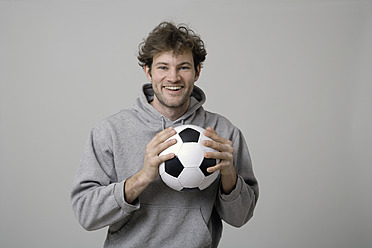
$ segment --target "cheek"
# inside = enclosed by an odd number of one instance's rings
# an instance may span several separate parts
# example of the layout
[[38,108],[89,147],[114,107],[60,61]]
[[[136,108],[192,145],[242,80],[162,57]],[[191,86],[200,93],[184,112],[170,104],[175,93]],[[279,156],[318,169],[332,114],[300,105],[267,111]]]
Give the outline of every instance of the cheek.
[[157,84],[155,85],[160,85],[162,80],[161,79],[161,78],[154,76],[152,78],[152,83]]
[[153,73],[151,77],[152,81],[159,82],[163,80],[165,76],[161,73]]

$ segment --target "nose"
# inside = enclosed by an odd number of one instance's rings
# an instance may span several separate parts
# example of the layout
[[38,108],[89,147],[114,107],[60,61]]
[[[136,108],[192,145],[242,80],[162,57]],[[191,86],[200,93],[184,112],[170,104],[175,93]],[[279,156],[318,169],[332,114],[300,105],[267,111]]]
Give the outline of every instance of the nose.
[[167,80],[170,82],[178,82],[180,80],[180,76],[177,69],[172,69],[168,71]]

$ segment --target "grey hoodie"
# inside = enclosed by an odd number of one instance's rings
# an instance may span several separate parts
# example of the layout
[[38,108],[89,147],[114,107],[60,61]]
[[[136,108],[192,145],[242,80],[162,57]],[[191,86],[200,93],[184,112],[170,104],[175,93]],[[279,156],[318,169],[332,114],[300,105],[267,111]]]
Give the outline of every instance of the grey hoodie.
[[[258,197],[258,183],[253,173],[248,149],[242,133],[224,117],[204,110],[202,106],[206,99],[205,95],[201,89],[195,86],[188,111],[176,121],[171,121],[163,116],[148,103],[153,99],[153,92],[151,84],[145,84],[134,106],[104,119],[92,129],[75,177],[71,194],[72,208],[80,224],[87,230],[94,230],[108,226],[108,232],[104,247],[196,247],[217,247],[222,233],[222,220],[231,225],[237,227],[244,225],[252,216]],[[177,126],[183,124],[193,124],[205,128],[209,126],[215,129],[219,135],[232,141],[235,150],[234,157],[234,165],[238,174],[238,180],[235,188],[229,195],[225,195],[219,190],[220,179],[216,180],[213,184],[203,191],[193,191],[179,192],[171,189],[164,184],[159,177],[145,189],[132,205],[126,202],[124,196],[124,184],[127,179],[139,171],[143,165],[146,146],[159,131],[170,126]]]

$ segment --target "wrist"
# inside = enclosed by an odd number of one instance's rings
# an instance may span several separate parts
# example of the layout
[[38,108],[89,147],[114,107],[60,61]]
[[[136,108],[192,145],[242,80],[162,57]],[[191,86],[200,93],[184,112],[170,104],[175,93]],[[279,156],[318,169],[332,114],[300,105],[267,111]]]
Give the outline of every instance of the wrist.
[[223,193],[225,194],[229,194],[235,189],[237,182],[237,174],[235,170],[232,171],[228,173],[221,174],[221,188]]
[[147,176],[145,172],[141,170],[141,171],[138,172],[130,178],[129,177],[131,184],[131,188],[137,191],[137,190],[142,192],[151,182],[150,178]]
[[124,196],[125,200],[129,203],[132,203],[146,188],[152,181],[151,181],[142,170],[137,173],[131,177],[127,179],[124,185]]
[[232,177],[236,175],[236,171],[234,167],[232,166],[229,167],[224,169],[223,168],[220,172],[221,176],[230,177]]

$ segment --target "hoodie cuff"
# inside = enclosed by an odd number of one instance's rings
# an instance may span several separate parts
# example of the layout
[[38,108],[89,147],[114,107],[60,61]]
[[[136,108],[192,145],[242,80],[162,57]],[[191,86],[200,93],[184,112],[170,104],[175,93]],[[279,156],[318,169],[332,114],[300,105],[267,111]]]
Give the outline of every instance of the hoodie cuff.
[[242,187],[243,183],[243,179],[242,177],[238,175],[237,180],[235,187],[231,193],[227,194],[222,193],[221,187],[219,190],[221,192],[219,193],[220,197],[223,201],[230,202],[234,201],[236,199],[240,196],[240,194]]
[[126,180],[122,180],[124,181],[115,184],[114,191],[114,196],[116,201],[121,208],[126,212],[131,212],[139,209],[140,207],[140,203],[138,198],[136,198],[132,204],[130,204],[125,201],[124,192],[124,185]]

